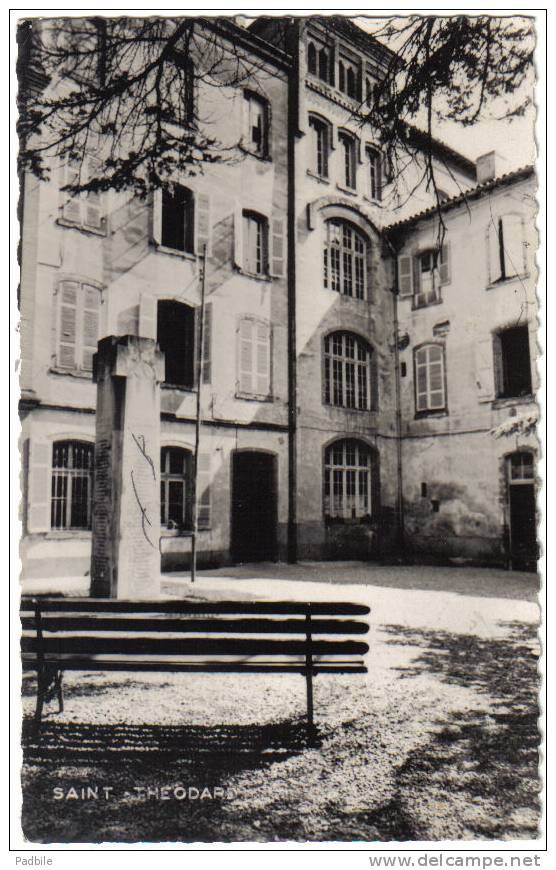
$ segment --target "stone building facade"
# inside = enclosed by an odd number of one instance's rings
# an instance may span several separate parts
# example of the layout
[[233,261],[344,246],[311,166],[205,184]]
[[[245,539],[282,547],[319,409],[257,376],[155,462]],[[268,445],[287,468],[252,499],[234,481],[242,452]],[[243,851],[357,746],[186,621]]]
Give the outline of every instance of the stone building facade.
[[[361,112],[392,53],[347,20],[257,19],[248,31],[228,24],[223,39],[241,39],[257,60],[257,75],[240,86],[200,92],[195,97],[221,125],[217,135],[225,145],[239,144],[237,160],[213,165],[144,203],[121,192],[71,200],[60,192],[58,173],[48,183],[26,178],[23,196],[21,293],[22,555],[24,577],[83,575],[89,568],[96,388],[92,381],[92,356],[101,337],[130,334],[156,339],[167,360],[161,392],[161,562],[163,570],[188,567],[191,549],[191,476],[196,397],[195,358],[201,356],[202,427],[199,460],[199,564],[204,565],[270,559],[384,558],[455,559],[531,567],[532,539],[516,531],[525,524],[534,533],[534,438],[527,434],[493,437],[490,430],[516,425],[532,411],[535,386],[534,181],[531,169],[495,181],[488,163],[478,167],[488,178],[478,185],[475,164],[438,142],[433,155],[443,187],[443,239],[438,244],[438,216],[430,193],[418,182],[419,159],[394,179]],[[203,347],[199,348],[200,258],[206,249],[206,300]]]

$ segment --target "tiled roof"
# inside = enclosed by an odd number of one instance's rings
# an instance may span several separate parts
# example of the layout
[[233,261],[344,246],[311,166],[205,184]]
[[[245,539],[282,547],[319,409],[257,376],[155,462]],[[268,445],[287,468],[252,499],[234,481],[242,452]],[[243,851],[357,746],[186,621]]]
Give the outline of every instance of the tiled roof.
[[[442,213],[451,209],[471,199],[475,199],[496,188],[528,177],[534,175],[534,167],[529,165],[503,175],[481,184],[447,200],[440,205],[440,209]],[[422,219],[438,213],[438,206],[434,205],[409,217],[396,222],[385,227],[385,231],[390,232],[415,223]]]

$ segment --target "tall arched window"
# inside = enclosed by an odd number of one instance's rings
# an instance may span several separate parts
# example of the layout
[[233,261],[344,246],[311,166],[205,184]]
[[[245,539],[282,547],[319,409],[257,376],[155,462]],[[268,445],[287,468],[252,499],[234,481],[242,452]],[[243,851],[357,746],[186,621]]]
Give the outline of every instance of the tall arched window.
[[348,521],[361,520],[370,518],[373,512],[372,497],[372,451],[364,442],[353,439],[344,439],[333,443],[326,449],[325,458],[324,510],[326,518]]
[[161,452],[161,526],[168,529],[181,530],[190,529],[192,524],[192,455],[190,451],[177,447],[162,447]]
[[308,69],[309,73],[316,75],[317,71],[317,51],[314,42],[309,42],[307,51],[308,65]]
[[375,387],[372,375],[372,350],[365,340],[354,334],[345,332],[337,332],[326,336],[324,343],[324,362],[325,366],[324,395],[325,402],[336,406],[361,410],[370,410],[375,404],[373,393]]
[[94,446],[90,443],[78,441],[58,441],[53,444],[51,486],[51,529],[91,529],[91,522],[94,452]]
[[367,238],[355,227],[351,223],[338,219],[327,220],[325,227],[324,266],[324,287],[358,299],[366,299],[368,294],[367,289],[368,272],[367,263],[370,247]]

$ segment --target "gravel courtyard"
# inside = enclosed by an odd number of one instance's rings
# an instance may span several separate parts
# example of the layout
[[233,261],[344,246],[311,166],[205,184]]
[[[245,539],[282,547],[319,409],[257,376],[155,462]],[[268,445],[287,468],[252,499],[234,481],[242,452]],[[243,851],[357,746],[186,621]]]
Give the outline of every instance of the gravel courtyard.
[[[319,676],[315,683],[316,740],[308,741],[304,727],[305,689],[303,678],[290,675],[186,675],[101,673],[65,675],[65,713],[50,705],[39,740],[23,727],[23,830],[30,842],[241,841],[396,841],[452,839],[531,839],[538,836],[539,814],[537,668],[539,649],[536,632],[539,615],[535,575],[483,569],[375,566],[359,563],[309,563],[301,565],[255,565],[201,572],[193,589],[184,574],[164,575],[164,594],[184,598],[260,598],[355,601],[371,606],[369,675]],[[25,674],[23,706],[28,718],[34,706],[35,677]],[[86,591],[76,580],[74,593]]]

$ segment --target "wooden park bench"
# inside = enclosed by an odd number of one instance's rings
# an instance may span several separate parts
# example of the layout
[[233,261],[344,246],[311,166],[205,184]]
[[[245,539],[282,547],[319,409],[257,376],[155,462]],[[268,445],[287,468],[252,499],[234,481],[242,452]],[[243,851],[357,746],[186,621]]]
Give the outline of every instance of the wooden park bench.
[[368,606],[341,602],[225,601],[193,602],[180,600],[134,601],[82,598],[24,598],[21,604],[22,635],[21,642],[23,669],[37,671],[37,699],[34,723],[39,729],[45,700],[57,693],[61,713],[63,709],[62,675],[64,671],[136,671],[224,673],[297,673],[306,678],[308,726],[313,729],[313,677],[322,673],[367,673],[364,657],[369,648],[367,642],[353,638],[369,632],[368,622],[356,618],[370,613]]

